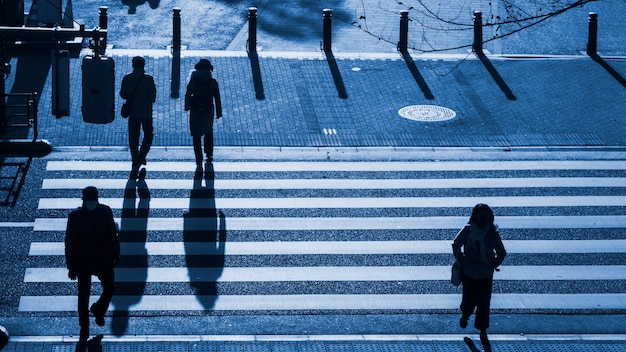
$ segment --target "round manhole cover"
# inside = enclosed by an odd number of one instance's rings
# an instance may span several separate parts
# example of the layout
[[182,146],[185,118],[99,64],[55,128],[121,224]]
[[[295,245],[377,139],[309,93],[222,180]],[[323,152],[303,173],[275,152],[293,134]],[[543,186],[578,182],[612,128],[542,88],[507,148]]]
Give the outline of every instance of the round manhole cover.
[[456,117],[456,112],[448,108],[440,106],[428,105],[412,105],[401,108],[397,113],[402,117],[413,120],[418,121],[432,122],[433,121],[444,121],[452,119]]

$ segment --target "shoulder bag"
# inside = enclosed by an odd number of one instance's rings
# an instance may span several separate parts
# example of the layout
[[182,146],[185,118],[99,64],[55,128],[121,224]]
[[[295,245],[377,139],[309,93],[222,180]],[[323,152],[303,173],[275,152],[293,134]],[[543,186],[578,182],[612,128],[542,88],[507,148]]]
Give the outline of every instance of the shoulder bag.
[[121,108],[121,115],[123,118],[127,118],[130,116],[131,110],[131,104],[137,89],[144,75],[142,73],[142,75],[138,80],[131,95],[123,104]]

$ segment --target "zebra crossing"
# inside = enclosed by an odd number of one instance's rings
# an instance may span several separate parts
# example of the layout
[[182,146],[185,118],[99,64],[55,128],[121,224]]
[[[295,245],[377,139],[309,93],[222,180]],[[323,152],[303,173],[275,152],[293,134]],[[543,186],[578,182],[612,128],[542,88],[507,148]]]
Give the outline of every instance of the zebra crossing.
[[376,162],[240,161],[216,162],[208,172],[199,176],[192,162],[156,162],[148,164],[146,180],[128,180],[129,162],[49,160],[47,164],[34,225],[38,240],[30,244],[29,265],[24,274],[25,293],[20,299],[20,312],[66,312],[76,310],[76,297],[64,266],[63,236],[68,212],[81,204],[80,190],[89,185],[100,188],[100,201],[113,209],[120,231],[122,257],[115,273],[119,288],[110,309],[130,312],[253,311],[258,313],[280,311],[359,312],[382,311],[457,311],[461,292],[449,284],[452,239],[468,219],[471,206],[485,202],[493,208],[509,256],[495,277],[492,309],[517,312],[626,310],[626,166],[624,162],[599,160]]

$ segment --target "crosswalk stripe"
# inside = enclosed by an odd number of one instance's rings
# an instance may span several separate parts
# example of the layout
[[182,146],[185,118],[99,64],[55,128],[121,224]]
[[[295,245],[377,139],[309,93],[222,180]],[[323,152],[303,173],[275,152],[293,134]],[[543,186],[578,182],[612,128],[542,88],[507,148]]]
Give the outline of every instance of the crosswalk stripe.
[[[215,179],[211,187],[216,190],[227,189],[245,190],[250,189],[268,190],[275,189],[458,189],[481,188],[539,188],[552,187],[556,188],[575,187],[626,187],[626,178],[614,177],[537,177],[535,178],[469,178],[447,179],[259,179]],[[94,186],[100,189],[125,189],[129,184],[129,179],[76,179],[54,178],[43,180],[42,189],[74,189],[79,190],[88,186]],[[174,179],[149,179],[145,181],[148,189],[180,189],[189,190],[194,188],[194,182],[198,186],[199,181]],[[130,181],[133,187],[136,182]]]
[[[171,283],[172,291],[197,295],[115,295],[111,309],[120,311],[458,310],[460,294],[369,294],[371,291],[343,292],[339,287],[334,294],[279,294],[271,289],[256,295],[203,295],[213,291],[210,284],[234,288],[228,292],[243,293],[235,288],[254,282],[264,287],[283,287],[283,282],[378,282],[385,287],[389,283],[449,281],[450,265],[342,266],[301,266],[309,263],[287,264],[264,258],[228,258],[228,267],[189,267],[179,264],[183,256],[395,255],[418,254],[447,256],[452,261],[451,244],[454,234],[468,222],[468,214],[459,215],[446,209],[441,214],[450,216],[402,216],[407,214],[424,215],[407,209],[397,216],[363,217],[369,213],[355,209],[470,208],[478,203],[487,203],[494,208],[547,208],[541,217],[534,215],[538,209],[518,211],[521,216],[496,215],[499,229],[554,229],[578,234],[587,228],[595,231],[583,240],[506,240],[506,231],[502,231],[508,254],[626,254],[626,239],[603,239],[603,229],[626,229],[626,216],[618,208],[626,207],[626,164],[619,160],[369,162],[310,161],[267,162],[215,162],[215,180],[191,180],[191,173],[196,171],[195,162],[151,162],[145,182],[122,178],[130,171],[130,161],[48,161],[38,209],[45,215],[35,219],[33,231],[64,233],[67,221],[58,211],[81,206],[80,189],[92,185],[103,191],[100,201],[118,210],[130,207],[148,207],[161,217],[115,219],[124,231],[161,232],[153,238],[164,242],[121,242],[122,256],[160,256],[148,267],[116,267],[116,281],[121,283],[151,283],[151,290]],[[576,265],[576,260],[560,265],[554,259],[539,261],[542,265],[503,265],[494,278],[511,293],[495,293],[492,300],[492,309],[528,311],[626,309],[626,293],[606,293],[601,286],[586,291],[597,279],[612,287],[626,280],[626,266],[621,261],[601,261],[598,265]],[[57,259],[43,256],[64,256],[64,242],[31,242],[29,256],[40,257],[25,269],[23,283],[31,284],[20,299],[19,312],[76,311],[76,295],[30,296],[49,283],[50,290],[68,286],[67,271]],[[187,231],[209,231],[215,241],[215,231],[286,231],[306,234],[306,231],[335,231],[333,241],[167,242],[181,238]],[[450,230],[449,240],[380,241],[352,241],[358,231]],[[516,293],[521,282],[543,282],[547,285],[563,285],[559,281],[586,282],[584,294]],[[188,209],[295,209],[292,212],[258,212],[262,216],[245,216],[252,212],[232,211],[238,217],[195,217],[184,212]],[[266,215],[304,214],[300,209],[343,209],[341,216],[276,217]],[[232,198],[193,198],[193,189],[241,190],[241,192],[222,192]],[[146,198],[121,198],[122,192],[113,191],[146,187],[153,193],[148,204]],[[467,197],[477,191],[500,189],[495,197]],[[324,197],[328,190],[356,190],[369,192],[339,192],[350,197]],[[300,190],[295,197],[267,191]],[[84,171],[93,178],[63,178]],[[415,190],[433,190],[427,193],[444,197],[425,197]],[[565,214],[566,207],[589,209]],[[449,197],[453,191],[463,196]]]
[[[323,255],[412,254],[450,254],[452,240],[447,241],[301,241],[233,242],[229,241],[224,244],[223,255],[310,255],[317,254]],[[547,253],[560,254],[611,253],[626,253],[626,240],[503,240],[508,253],[533,254],[543,254]],[[121,242],[121,255],[202,255],[215,251],[216,243],[196,242],[148,242],[144,243],[130,242]],[[61,256],[65,254],[63,242],[32,242],[29,251],[29,256]]]
[[[291,231],[306,230],[407,230],[430,229],[459,229],[468,221],[466,216],[450,217],[345,217],[256,217],[234,218],[230,217],[226,219],[227,226],[225,230],[243,230],[274,231],[287,230]],[[536,229],[609,228],[626,228],[626,216],[618,215],[609,215],[586,216],[498,216],[497,223],[501,229]],[[124,219],[124,226],[126,230],[142,231],[202,231],[215,230],[218,218],[155,218],[141,219]],[[36,218],[35,222],[34,231],[65,231],[67,222],[67,218]],[[116,222],[120,223],[121,218],[115,218]]]
[[[297,295],[222,295],[218,296],[172,295],[114,296],[110,311],[115,311],[117,306],[126,311],[229,311],[320,310],[425,310],[432,309],[457,310],[460,302],[460,294],[301,294]],[[528,310],[559,309],[581,310],[592,309],[626,309],[626,294],[618,293],[594,294],[500,294],[496,293],[492,295],[491,308],[495,310],[502,309]],[[55,312],[76,311],[77,296],[21,296],[18,310],[24,312]],[[91,296],[91,302],[95,301],[98,297]]]
[[[626,170],[626,164],[620,160],[521,160],[519,161],[452,161],[430,162],[405,162],[397,161],[313,162],[302,161],[290,162],[217,162],[213,164],[215,172],[260,172],[347,171],[363,172],[376,171],[391,171],[395,172],[406,171],[471,171],[496,170]],[[64,171],[68,170],[81,171],[130,171],[131,165],[130,161],[126,162],[104,161],[47,161],[47,171]],[[191,172],[196,170],[195,162],[150,162],[149,171],[168,171]]]
[[[315,267],[230,267],[186,268],[182,267],[168,268],[116,268],[116,282],[246,282],[341,281],[423,281],[436,280],[445,281],[450,279],[450,266],[317,266]],[[502,266],[501,271],[493,278],[497,280],[529,281],[534,280],[626,280],[626,265],[562,265],[560,266]],[[65,283],[70,282],[65,268],[27,268],[23,282],[56,282]]]
[[[341,198],[337,197],[269,198],[151,198],[149,205],[149,209],[186,209],[194,205],[200,207],[203,203],[208,204],[217,209],[309,209],[347,208],[351,209],[370,208],[467,208],[479,203],[490,204],[491,207],[563,207],[586,206],[626,206],[626,196],[532,196],[528,197],[521,196],[517,197],[383,197]],[[41,198],[37,209],[73,209],[79,207],[82,203],[81,198]],[[126,207],[136,207],[140,201],[139,197],[130,206],[125,198],[101,198],[100,202],[108,205],[113,209],[122,209]]]

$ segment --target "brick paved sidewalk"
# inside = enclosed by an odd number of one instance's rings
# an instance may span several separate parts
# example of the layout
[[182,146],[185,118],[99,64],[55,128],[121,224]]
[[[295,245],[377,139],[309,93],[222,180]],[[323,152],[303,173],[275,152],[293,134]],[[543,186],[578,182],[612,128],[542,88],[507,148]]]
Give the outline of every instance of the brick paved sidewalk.
[[[344,337],[338,336],[319,339],[314,336],[207,336],[162,336],[124,337],[120,338],[99,336],[84,343],[78,343],[77,338],[71,337],[58,338],[54,337],[44,338],[22,338],[8,344],[4,350],[8,352],[27,351],[47,352],[74,351],[177,351],[181,352],[192,351],[233,351],[266,352],[277,351],[288,352],[325,351],[329,352],[392,351],[408,352],[417,351],[470,351],[461,335],[440,336],[376,336]],[[493,335],[490,340],[494,351],[577,351],[617,352],[626,351],[626,344],[621,336],[572,336],[568,337],[552,336],[522,336],[514,337]],[[477,336],[471,336],[472,340],[481,351],[481,345]]]
[[[224,108],[224,118],[215,124],[216,146],[465,146],[488,147],[543,146],[626,146],[626,129],[622,114],[626,109],[626,61],[619,59],[597,62],[585,56],[533,59],[517,59],[494,57],[480,61],[474,55],[404,58],[399,54],[338,54],[332,59],[320,53],[279,53],[261,52],[258,59],[259,73],[255,75],[246,52],[215,51],[203,52],[184,52],[180,98],[170,98],[170,79],[171,59],[166,51],[110,51],[116,65],[116,97],[122,76],[130,71],[132,55],[142,55],[147,57],[146,71],[155,77],[159,92],[155,107],[155,146],[186,146],[192,144],[188,132],[188,116],[182,109],[186,76],[200,57],[210,57],[215,67],[215,76],[219,80]],[[57,119],[51,115],[51,85],[49,76],[44,86],[39,106],[40,124],[39,135],[56,146],[126,146],[127,122],[117,114],[114,123],[103,125],[83,123],[81,114],[80,59],[72,59],[71,64],[72,85],[71,116]],[[434,122],[416,121],[399,116],[399,109],[414,105],[431,105],[449,108],[457,114],[452,120]],[[262,89],[263,99],[258,99],[254,79]],[[117,113],[123,101],[118,97],[116,101]],[[418,113],[417,119],[430,116]]]

